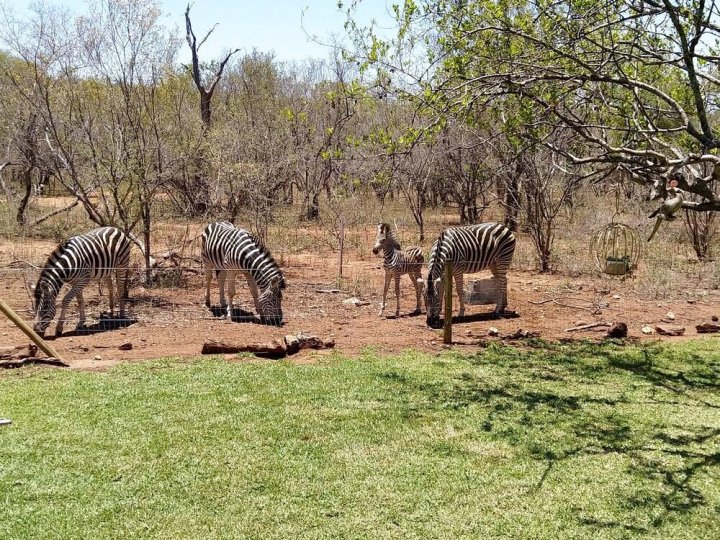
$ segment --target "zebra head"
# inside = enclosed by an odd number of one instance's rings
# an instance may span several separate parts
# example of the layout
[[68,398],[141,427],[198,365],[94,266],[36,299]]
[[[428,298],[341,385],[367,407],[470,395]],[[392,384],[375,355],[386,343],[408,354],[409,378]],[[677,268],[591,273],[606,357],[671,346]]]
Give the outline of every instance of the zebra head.
[[35,317],[33,326],[33,330],[42,337],[45,333],[45,331],[54,317],[56,312],[56,307],[55,302],[58,291],[46,280],[40,279],[34,289],[34,306]]
[[444,291],[441,278],[432,279],[428,278],[428,280],[418,279],[418,282],[424,287],[422,292],[425,302],[427,317],[426,321],[428,326],[437,326],[439,323],[439,318]]
[[283,318],[281,305],[282,297],[282,289],[286,288],[285,282],[282,276],[278,276],[273,278],[260,294],[258,299],[260,312],[260,319],[263,324],[269,324],[277,326],[281,325]]
[[376,240],[372,250],[373,254],[377,255],[382,250],[389,248],[398,249],[400,248],[399,243],[395,237],[389,224],[387,223],[379,223],[377,229]]

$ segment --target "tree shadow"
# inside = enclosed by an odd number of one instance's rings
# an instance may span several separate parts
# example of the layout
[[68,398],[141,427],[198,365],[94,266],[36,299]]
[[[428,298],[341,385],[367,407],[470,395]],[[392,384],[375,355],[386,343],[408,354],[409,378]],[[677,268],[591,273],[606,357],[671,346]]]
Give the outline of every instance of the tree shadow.
[[[624,350],[615,344],[602,345],[588,344],[568,346],[547,343],[547,349],[525,350],[499,346],[485,354],[476,354],[471,363],[483,368],[481,375],[466,371],[449,385],[422,385],[434,407],[461,409],[472,407],[480,419],[479,428],[498,440],[503,440],[543,465],[542,472],[531,490],[540,492],[559,466],[575,458],[599,455],[624,455],[632,487],[616,491],[614,496],[621,498],[619,516],[608,519],[607,514],[580,509],[572,510],[579,523],[597,531],[604,529],[632,532],[650,532],[677,516],[711,504],[694,480],[720,464],[720,427],[677,425],[652,418],[634,418],[633,413],[637,405],[645,406],[719,408],[720,404],[711,397],[720,384],[720,366],[710,364],[689,353],[680,361],[661,361],[655,356],[662,350],[656,346]],[[488,376],[487,368],[494,370],[495,376]]]
[[384,319],[390,320],[410,318],[414,318],[423,315],[422,311],[413,311],[411,312],[401,313],[400,315],[396,315],[392,314],[388,315],[384,315]]

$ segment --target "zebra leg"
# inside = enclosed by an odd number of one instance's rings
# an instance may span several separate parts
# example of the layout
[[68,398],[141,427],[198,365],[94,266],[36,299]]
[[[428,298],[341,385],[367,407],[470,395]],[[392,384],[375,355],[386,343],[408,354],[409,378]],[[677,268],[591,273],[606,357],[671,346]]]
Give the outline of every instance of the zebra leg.
[[[235,285],[235,273],[229,270],[227,271],[222,271],[220,276],[223,276],[223,287],[227,279],[227,292],[228,296],[227,311],[227,320],[232,323],[232,314],[233,310],[234,298],[236,292]],[[221,302],[224,300],[221,296]],[[224,295],[224,291],[222,294]]]
[[395,281],[395,285],[396,307],[396,312],[394,316],[399,317],[400,313],[400,279],[401,275],[397,272],[394,277]]
[[111,317],[114,312],[114,298],[113,285],[112,274],[110,274],[106,279],[108,290],[109,299],[110,313]]
[[[62,335],[68,307],[72,299],[82,291],[89,281],[89,277],[86,276],[72,284],[72,286],[61,302],[61,310],[56,327],[55,333],[56,337]],[[78,306],[82,309],[81,318],[84,324],[84,301],[81,300],[82,295],[78,301]]]
[[218,279],[220,306],[222,308],[228,306],[225,298],[225,284],[227,276],[227,270],[220,270],[217,277]]
[[116,289],[119,306],[119,319],[125,319],[125,302],[127,294],[128,267],[121,267],[116,270]]
[[493,314],[498,317],[503,313],[507,305],[507,275],[505,271],[500,271],[497,265],[492,265],[490,269],[496,281],[496,295],[498,298]]
[[420,285],[417,280],[421,278],[421,272],[412,272],[408,275],[412,280],[416,293],[416,308],[413,314],[417,314],[421,313],[421,289]]
[[379,316],[382,316],[385,308],[386,303],[386,299],[389,288],[390,283],[392,276],[390,272],[386,270],[385,274],[385,278],[383,294]]
[[259,295],[257,285],[252,277],[247,278],[248,287],[251,293],[255,307],[256,312],[259,316],[263,316],[264,314],[260,312]]
[[84,297],[82,289],[78,291],[77,298],[79,317],[78,323],[76,327],[77,329],[81,329],[85,328],[85,324],[86,318],[85,308]]
[[465,312],[464,292],[463,287],[464,287],[463,280],[463,274],[459,273],[454,276],[455,280],[456,290],[458,296],[459,302],[459,309],[458,316],[463,317]]
[[210,294],[210,290],[212,279],[213,270],[209,262],[206,264],[205,273],[206,294],[205,297],[205,305],[208,309],[211,307]]

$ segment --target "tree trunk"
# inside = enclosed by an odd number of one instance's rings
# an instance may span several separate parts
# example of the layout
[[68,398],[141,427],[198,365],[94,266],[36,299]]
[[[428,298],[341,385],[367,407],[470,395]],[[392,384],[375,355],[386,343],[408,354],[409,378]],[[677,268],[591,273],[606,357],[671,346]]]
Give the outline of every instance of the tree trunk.
[[518,219],[520,207],[519,181],[519,177],[516,175],[508,179],[505,188],[505,216],[504,225],[514,232],[518,229]]
[[319,212],[319,193],[315,193],[311,194],[306,194],[306,207],[304,217],[305,220],[311,221],[315,221],[319,220],[320,213]]
[[23,196],[19,202],[18,205],[16,217],[17,224],[22,226],[26,224],[27,220],[27,210],[32,192],[32,173],[33,167],[29,166],[23,170],[22,177],[22,181],[24,188]]

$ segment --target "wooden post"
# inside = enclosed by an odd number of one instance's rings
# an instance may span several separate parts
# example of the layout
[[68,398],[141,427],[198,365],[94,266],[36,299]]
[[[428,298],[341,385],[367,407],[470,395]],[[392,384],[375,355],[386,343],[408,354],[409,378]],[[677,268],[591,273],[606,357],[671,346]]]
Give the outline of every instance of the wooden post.
[[59,354],[49,345],[16,313],[6,304],[0,299],[0,310],[40,348],[48,357],[55,358],[62,360]]
[[444,344],[452,344],[452,292],[453,288],[452,283],[453,276],[452,267],[452,261],[446,261],[445,268],[444,285],[445,307],[444,317],[443,340]]
[[[341,213],[340,218],[339,243],[339,278],[343,278],[343,258],[344,252],[345,230],[345,221],[344,214]],[[341,286],[341,283],[338,285]]]

